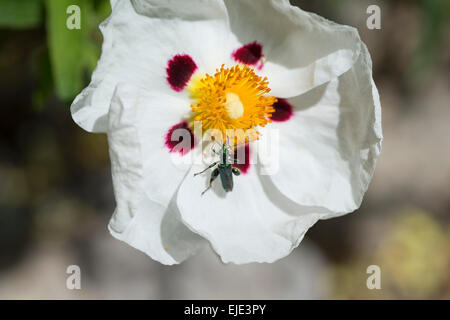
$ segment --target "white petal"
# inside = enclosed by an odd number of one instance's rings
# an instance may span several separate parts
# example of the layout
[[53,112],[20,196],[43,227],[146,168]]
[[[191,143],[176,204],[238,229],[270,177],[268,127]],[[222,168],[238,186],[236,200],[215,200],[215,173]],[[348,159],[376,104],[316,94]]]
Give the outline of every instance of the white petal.
[[270,82],[271,95],[281,98],[290,98],[304,93],[337,77],[350,69],[359,53],[359,51],[355,51],[343,49],[334,52],[313,62],[307,66],[291,69],[279,64],[268,61],[261,72],[263,75],[267,76]]
[[125,85],[118,85],[112,100],[109,118],[108,134],[113,182],[117,207],[109,225],[112,235],[119,239],[144,252],[152,258],[165,264],[177,263],[185,259],[196,250],[198,246],[202,243],[202,239],[188,230],[180,221],[178,210],[172,201],[176,196],[176,192],[189,167],[185,165],[175,165],[172,157],[178,155],[171,155],[164,145],[164,136],[167,130],[174,122],[179,120],[184,111],[183,102],[172,97],[147,93],[143,90]]
[[334,23],[312,13],[305,12],[298,8],[290,5],[288,0],[230,0],[226,2],[228,10],[231,29],[242,43],[257,41],[264,45],[264,55],[267,60],[261,73],[268,76],[272,94],[277,97],[286,98],[297,96],[340,75],[350,69],[359,55],[360,49],[358,31],[354,28]]
[[226,9],[222,0],[192,0],[188,1],[172,0],[131,0],[137,12],[152,18],[169,19],[198,20],[203,20],[226,19]]
[[[382,134],[381,129],[381,108],[376,87],[372,79],[371,62],[367,49],[364,45],[359,59],[352,69],[340,77],[299,97],[289,100],[296,107],[294,116],[286,122],[272,124],[272,129],[279,129],[280,153],[274,160],[268,160],[260,153],[261,161],[269,166],[271,161],[279,161],[279,171],[269,177],[280,191],[290,199],[301,205],[314,206],[325,208],[333,212],[329,217],[350,212],[358,208],[367,189],[375,168],[376,161],[381,149]],[[271,130],[265,130],[263,137],[269,135]]]
[[220,256],[223,262],[241,264],[255,262],[272,262],[286,256],[299,244],[307,230],[319,219],[321,211],[314,208],[300,207],[282,195],[274,188],[270,180],[258,176],[256,168],[251,167],[248,173],[234,178],[234,188],[232,192],[225,193],[222,188],[220,178],[216,180],[213,188],[201,196],[201,192],[205,189],[209,178],[209,174],[193,177],[193,173],[200,171],[204,168],[201,164],[193,167],[180,187],[177,198],[177,204],[180,210],[183,222],[191,229],[210,241],[213,248]]
[[[223,5],[219,5],[216,0],[202,1],[203,8],[199,10],[196,6],[186,6],[184,19],[170,19],[171,15],[179,13],[179,1],[172,1],[160,6],[150,6],[162,1],[152,1],[148,2],[134,1],[137,10],[146,14],[139,14],[129,0],[116,0],[113,4],[112,15],[100,25],[104,39],[101,58],[96,69],[93,74],[90,85],[79,94],[71,106],[71,110],[74,121],[84,129],[88,131],[99,132],[105,132],[107,128],[109,106],[114,89],[119,82],[127,83],[146,88],[153,92],[157,91],[166,94],[187,97],[187,93],[179,93],[172,90],[167,82],[166,68],[169,60],[176,54],[189,54],[198,66],[198,73],[212,72],[223,63],[230,61],[230,51],[237,46],[237,41],[228,28],[227,15]],[[210,17],[214,11],[216,19],[200,19],[206,14]]]

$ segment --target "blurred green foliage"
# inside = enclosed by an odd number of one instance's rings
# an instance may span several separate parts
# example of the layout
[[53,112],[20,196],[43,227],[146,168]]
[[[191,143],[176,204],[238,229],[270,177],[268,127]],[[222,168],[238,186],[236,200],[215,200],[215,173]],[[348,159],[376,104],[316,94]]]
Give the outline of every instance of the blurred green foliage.
[[62,99],[66,100],[70,99],[79,92],[83,85],[82,76],[84,67],[86,66],[84,56],[86,49],[86,19],[87,7],[89,2],[84,0],[76,2],[80,8],[79,15],[79,19],[81,23],[80,29],[67,29],[66,22],[69,15],[77,15],[77,13],[71,13],[63,14],[70,5],[73,4],[72,0],[46,0],[45,2],[47,15],[46,24],[48,32],[48,43],[53,76],[55,80],[56,88],[58,94]]
[[[380,230],[376,247],[372,250],[366,250],[357,256],[331,268],[329,276],[333,277],[334,287],[331,294],[331,298],[336,299],[437,299],[443,297],[450,292],[448,273],[450,265],[450,241],[450,235],[440,221],[434,218],[432,213],[412,206],[404,208],[397,208],[391,211],[385,221],[384,227]],[[378,265],[381,269],[381,290],[368,290],[366,286],[367,272],[366,267],[373,264]]]
[[0,28],[6,27],[11,28],[25,28],[36,27],[41,23],[42,19],[41,0],[2,0],[0,3]]
[[420,0],[418,3],[423,13],[423,18],[420,39],[411,62],[409,71],[406,75],[408,81],[411,87],[419,86],[428,81],[430,74],[437,66],[437,60],[439,51],[445,35],[446,23],[450,17],[450,0]]
[[[93,71],[99,58],[102,38],[99,31],[98,26],[111,12],[109,0],[0,0],[0,28],[13,29],[40,28],[44,23],[44,16],[47,35],[47,50],[45,54],[38,52],[34,55],[36,65],[35,70],[39,79],[34,101],[37,106],[42,106],[47,96],[52,93],[53,86],[58,97],[64,101],[69,102],[84,86],[87,78]],[[67,9],[72,5],[80,7],[80,29],[68,29],[67,22],[76,13]]]

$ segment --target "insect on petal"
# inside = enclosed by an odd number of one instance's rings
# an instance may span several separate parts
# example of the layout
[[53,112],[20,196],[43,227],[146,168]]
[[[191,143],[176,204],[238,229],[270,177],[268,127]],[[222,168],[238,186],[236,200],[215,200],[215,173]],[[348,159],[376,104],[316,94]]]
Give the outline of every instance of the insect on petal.
[[167,80],[172,89],[178,92],[182,91],[185,87],[189,81],[191,77],[197,69],[197,66],[193,59],[188,55],[185,54],[181,55],[179,54],[174,56],[170,61],[169,59],[168,65],[166,69],[167,73]]

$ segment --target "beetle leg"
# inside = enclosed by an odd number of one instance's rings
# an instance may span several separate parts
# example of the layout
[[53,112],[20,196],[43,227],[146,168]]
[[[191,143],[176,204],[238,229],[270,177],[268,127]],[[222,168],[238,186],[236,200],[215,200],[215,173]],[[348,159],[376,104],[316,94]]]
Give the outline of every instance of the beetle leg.
[[208,188],[201,193],[202,197],[203,195],[203,194],[207,192],[212,186],[212,184],[217,177],[219,176],[219,171],[217,167],[212,173],[211,176]]
[[232,169],[232,173],[237,176],[239,176],[241,173],[240,169],[233,167]]
[[194,174],[194,177],[198,175],[203,173],[212,168],[219,163],[217,162],[215,162],[213,163],[205,169],[202,171]]

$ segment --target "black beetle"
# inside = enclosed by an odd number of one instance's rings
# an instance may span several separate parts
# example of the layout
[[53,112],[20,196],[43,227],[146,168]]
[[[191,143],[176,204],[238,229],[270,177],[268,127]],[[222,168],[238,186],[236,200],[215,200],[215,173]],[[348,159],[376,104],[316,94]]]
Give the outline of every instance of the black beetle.
[[213,167],[218,166],[212,171],[211,175],[208,188],[202,192],[201,196],[202,195],[211,188],[213,183],[216,178],[220,175],[222,185],[223,189],[227,192],[231,192],[233,189],[233,174],[239,176],[241,173],[239,169],[231,166],[237,162],[231,158],[231,149],[228,145],[224,143],[221,148],[222,149],[220,153],[213,149],[213,152],[221,156],[221,160],[213,163],[204,170],[200,172],[194,174],[194,177],[205,172]]

